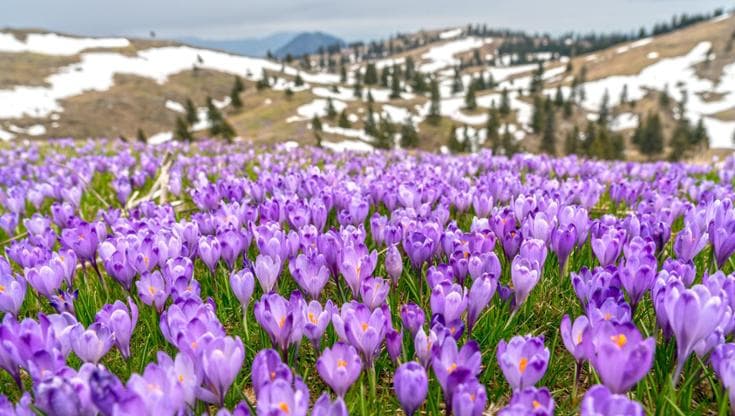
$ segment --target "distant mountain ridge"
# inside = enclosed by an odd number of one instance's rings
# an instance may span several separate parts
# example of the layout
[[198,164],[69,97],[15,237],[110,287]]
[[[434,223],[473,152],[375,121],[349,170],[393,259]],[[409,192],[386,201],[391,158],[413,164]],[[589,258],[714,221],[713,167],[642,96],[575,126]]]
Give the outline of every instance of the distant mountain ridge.
[[193,37],[189,37],[178,39],[182,42],[197,47],[220,50],[231,53],[242,55],[257,57],[265,57],[269,51],[277,50],[290,42],[300,34],[297,32],[277,32],[267,36],[258,38],[247,38],[224,40],[205,39]]
[[279,58],[283,58],[289,55],[295,57],[299,57],[305,54],[313,54],[319,51],[320,48],[326,49],[332,46],[344,47],[346,44],[343,40],[335,36],[322,32],[317,31],[315,32],[305,32],[298,35],[292,39],[286,44],[275,50],[273,55]]

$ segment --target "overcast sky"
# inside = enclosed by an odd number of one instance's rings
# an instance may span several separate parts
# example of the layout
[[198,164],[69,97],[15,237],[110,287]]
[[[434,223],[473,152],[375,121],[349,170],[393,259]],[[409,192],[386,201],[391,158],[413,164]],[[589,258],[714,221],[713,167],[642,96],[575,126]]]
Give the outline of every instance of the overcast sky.
[[281,31],[323,30],[350,40],[384,37],[398,31],[446,27],[474,22],[499,27],[558,33],[571,30],[583,32],[593,30],[603,31],[622,30],[626,31],[661,20],[668,19],[673,13],[711,11],[717,7],[733,7],[733,1],[715,0],[204,0],[1,0],[0,27],[33,27],[87,35],[124,35],[145,36],[154,29],[160,37],[174,37],[195,36],[214,39],[228,39],[242,37],[257,37]]

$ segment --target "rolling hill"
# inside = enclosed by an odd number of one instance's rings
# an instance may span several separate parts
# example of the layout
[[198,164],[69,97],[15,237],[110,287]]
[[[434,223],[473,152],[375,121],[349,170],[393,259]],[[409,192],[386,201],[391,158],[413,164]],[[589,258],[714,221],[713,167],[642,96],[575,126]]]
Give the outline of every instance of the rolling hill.
[[[156,142],[173,138],[177,119],[185,117],[187,100],[192,101],[197,118],[187,127],[196,138],[208,135],[212,124],[207,120],[207,97],[211,98],[210,106],[219,110],[240,139],[267,142],[314,143],[318,135],[323,145],[335,149],[368,150],[375,146],[400,144],[401,138],[415,132],[417,146],[429,150],[470,150],[504,141],[503,147],[542,152],[551,140],[558,154],[566,152],[570,134],[581,148],[599,145],[590,138],[590,129],[614,136],[628,158],[641,159],[633,134],[640,121],[652,114],[658,115],[666,141],[657,158],[671,154],[683,119],[693,126],[701,121],[709,136],[710,151],[689,148],[690,156],[704,157],[735,147],[731,139],[735,128],[735,16],[723,14],[659,35],[638,37],[583,54],[564,53],[575,48],[543,50],[549,39],[525,37],[534,47],[518,53],[519,35],[463,27],[403,34],[381,44],[359,44],[287,62],[255,58],[174,42],[118,38],[85,38],[39,31],[0,31],[0,139],[119,136],[133,138],[141,131],[147,139]],[[439,96],[432,107],[431,81],[435,79]],[[234,103],[232,94],[236,76],[245,88],[237,92]],[[321,130],[312,131],[313,117],[320,117]],[[307,36],[297,47],[309,47],[312,36]],[[547,107],[540,122],[541,103]]]

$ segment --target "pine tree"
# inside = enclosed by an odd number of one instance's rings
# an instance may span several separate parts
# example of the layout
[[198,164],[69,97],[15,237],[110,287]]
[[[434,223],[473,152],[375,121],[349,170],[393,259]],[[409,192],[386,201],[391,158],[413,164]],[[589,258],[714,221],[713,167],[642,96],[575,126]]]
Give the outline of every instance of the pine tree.
[[391,93],[389,97],[391,99],[401,99],[401,87],[399,73],[398,75],[397,71],[394,67],[391,79]]
[[660,92],[659,97],[659,103],[661,107],[665,108],[669,108],[670,104],[670,98],[668,90],[668,85],[669,84],[665,85],[663,90]]
[[266,68],[263,68],[261,76],[261,78],[257,81],[256,86],[257,91],[261,91],[265,89],[270,88],[270,82],[269,77],[265,69]]
[[555,122],[555,114],[551,112],[545,115],[545,124],[540,147],[541,151],[549,155],[554,156],[556,153]]
[[198,112],[191,99],[187,98],[185,102],[185,119],[188,125],[192,126],[196,124],[199,120]]
[[500,127],[500,118],[498,112],[493,103],[490,108],[488,112],[488,120],[486,124],[486,143],[495,153],[498,150],[500,143],[499,131]]
[[245,87],[242,81],[242,80],[239,76],[235,76],[233,88],[233,90],[235,90],[239,93],[241,93],[245,91]]
[[189,142],[193,141],[193,137],[190,131],[189,132],[189,127],[185,119],[179,116],[176,117],[174,133],[176,138],[181,141]]
[[471,153],[473,149],[472,142],[469,133],[468,127],[469,126],[465,125],[463,131],[462,151],[466,153]]
[[236,134],[234,128],[224,119],[221,121],[220,136],[227,140],[228,143],[232,143],[234,138]]
[[138,128],[136,135],[137,141],[143,143],[147,143],[147,137],[143,130],[140,128]]
[[243,104],[240,98],[240,91],[237,87],[237,85],[233,85],[233,87],[230,93],[230,101],[233,107],[237,110],[241,109],[243,106]]
[[411,86],[413,90],[413,92],[421,94],[425,94],[427,90],[426,80],[424,74],[418,71],[414,71],[413,78]]
[[401,131],[400,138],[401,147],[406,148],[414,148],[418,146],[419,139],[418,134],[416,130],[410,117],[408,117],[404,122],[401,127]]
[[561,89],[561,85],[559,85],[556,90],[554,101],[555,106],[558,108],[562,107],[564,104],[564,99],[563,94]]
[[539,93],[543,90],[543,79],[544,69],[543,62],[539,61],[537,68],[534,72],[529,86],[530,93],[533,95]]
[[351,128],[351,124],[347,115],[346,110],[343,110],[339,115],[338,123],[338,127],[345,128]]
[[514,154],[518,151],[513,135],[510,132],[509,123],[506,123],[504,131],[501,140],[502,145],[505,155],[510,156]]
[[459,142],[457,138],[456,126],[452,124],[450,131],[447,144],[448,149],[452,153],[460,153],[463,148],[462,143]]
[[619,101],[620,99],[620,105],[623,105],[628,104],[628,85],[624,84],[621,90],[620,96]]
[[575,125],[573,129],[567,133],[565,140],[565,154],[569,155],[571,154],[575,154],[578,152],[579,132],[579,128]]
[[597,123],[602,126],[607,126],[609,119],[610,114],[609,113],[609,94],[607,89],[606,89],[603,96],[598,115]]
[[325,111],[328,119],[332,120],[337,116],[337,112],[333,104],[331,97],[328,97],[326,106]]
[[409,56],[407,56],[405,60],[405,71],[404,75],[407,82],[412,79],[415,79],[417,72],[415,69],[415,63],[413,57]]
[[703,146],[708,149],[709,145],[709,139],[708,134],[704,125],[702,117],[700,118],[691,136],[692,140],[691,139],[691,144],[695,146]]
[[388,65],[382,68],[381,76],[381,80],[380,84],[385,88],[389,88],[390,72]]
[[496,84],[492,73],[489,73],[488,78],[486,82],[486,88],[489,89],[494,89],[496,86]]
[[312,119],[310,124],[315,137],[316,145],[318,147],[322,147],[322,138],[321,134],[323,129],[321,121],[317,115],[315,114]]
[[510,113],[511,111],[507,88],[503,88],[502,92],[501,93],[501,100],[499,108],[499,112],[502,117],[507,117]]
[[643,126],[638,127],[643,129],[641,130],[638,146],[641,153],[650,159],[662,152],[664,144],[662,127],[659,115],[649,113]]
[[535,95],[533,98],[533,110],[532,114],[531,125],[532,129],[535,134],[540,134],[545,124],[545,111],[544,104],[540,95]]
[[374,85],[378,83],[378,76],[376,67],[374,62],[369,62],[366,68],[365,74],[363,82],[367,85]]
[[348,82],[347,75],[346,67],[343,63],[340,67],[340,83],[345,84]]
[[364,125],[364,129],[365,133],[369,135],[377,138],[378,134],[378,128],[376,123],[375,118],[374,112],[370,103],[367,107],[367,114],[366,119]]
[[454,75],[451,88],[452,94],[457,94],[463,91],[464,87],[462,79],[460,70],[457,68],[455,68]]
[[299,72],[297,74],[294,80],[294,84],[296,87],[300,87],[304,85],[304,81]]
[[379,128],[375,135],[376,140],[375,143],[375,147],[382,149],[389,149],[393,148],[394,144],[394,140],[395,130],[392,123],[385,118],[380,118]]
[[475,93],[476,84],[474,83],[470,83],[465,96],[465,108],[468,110],[475,110],[477,107],[477,105]]
[[570,99],[566,100],[563,105],[563,116],[565,119],[569,119],[573,114],[573,102],[570,96]]
[[431,92],[429,113],[428,118],[429,122],[433,125],[437,125],[439,123],[441,115],[440,104],[441,106],[441,100],[439,86],[438,81],[434,78],[432,78],[431,83]]
[[290,100],[293,96],[294,94],[293,90],[289,87],[284,90],[284,94],[286,98],[286,99]]

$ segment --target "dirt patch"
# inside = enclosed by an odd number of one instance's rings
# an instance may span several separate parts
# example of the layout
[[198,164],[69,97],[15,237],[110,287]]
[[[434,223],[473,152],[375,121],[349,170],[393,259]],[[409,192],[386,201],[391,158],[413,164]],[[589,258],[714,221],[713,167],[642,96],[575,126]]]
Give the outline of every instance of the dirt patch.
[[79,62],[79,56],[55,56],[31,53],[8,53],[0,52],[0,62],[2,62],[0,73],[0,89],[8,89],[18,86],[48,86],[45,80],[47,77],[57,72],[63,67]]

